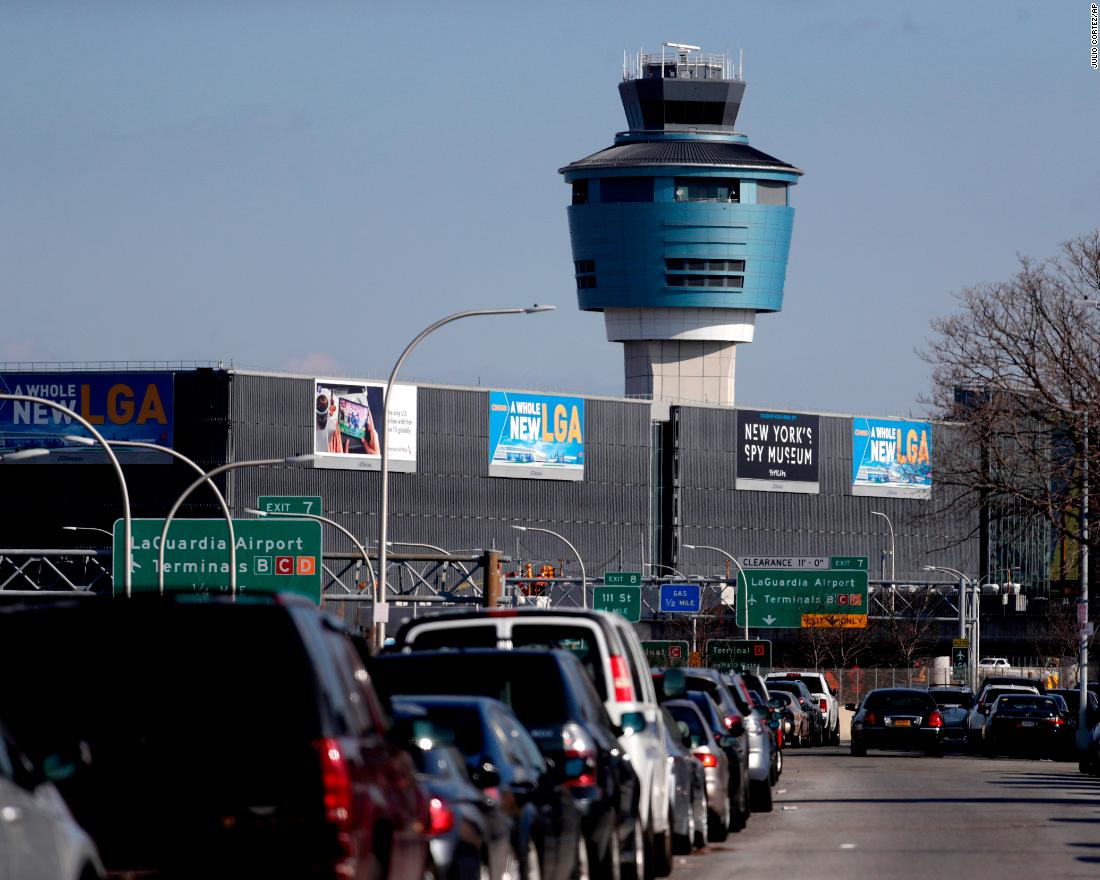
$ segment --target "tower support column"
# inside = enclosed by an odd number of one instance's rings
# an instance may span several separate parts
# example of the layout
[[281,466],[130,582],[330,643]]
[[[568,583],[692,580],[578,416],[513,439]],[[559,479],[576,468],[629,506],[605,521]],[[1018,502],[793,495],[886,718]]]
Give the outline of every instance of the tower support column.
[[624,340],[625,390],[626,396],[687,402],[699,402],[730,406],[734,405],[736,343],[724,341],[669,340]]

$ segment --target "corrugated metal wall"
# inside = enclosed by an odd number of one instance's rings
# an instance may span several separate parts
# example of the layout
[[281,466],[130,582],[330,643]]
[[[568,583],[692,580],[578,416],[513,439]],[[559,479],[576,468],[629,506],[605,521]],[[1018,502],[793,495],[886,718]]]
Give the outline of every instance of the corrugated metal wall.
[[[590,577],[608,570],[638,570],[642,562],[662,561],[693,573],[724,574],[726,565],[709,552],[680,550],[677,559],[654,560],[651,525],[656,476],[649,404],[635,401],[586,400],[586,469],[584,482],[488,477],[488,397],[485,391],[422,386],[418,388],[417,473],[391,473],[391,538],[429,543],[454,551],[494,547],[522,560],[565,560],[565,574],[578,574],[567,548],[551,536],[513,531],[511,524],[543,526],[565,534],[582,552]],[[712,407],[681,407],[678,414],[680,542],[716,545],[736,555],[868,555],[873,579],[880,574],[880,553],[890,547],[887,523],[870,511],[887,513],[895,530],[897,578],[918,581],[931,578],[921,567],[929,563],[976,571],[977,539],[966,540],[976,527],[976,517],[946,511],[941,491],[934,488],[932,501],[851,496],[851,418],[821,416],[820,495],[735,490],[736,412]],[[312,385],[307,379],[235,373],[230,389],[232,457],[236,460],[311,451]],[[327,512],[362,539],[376,540],[378,473],[342,470],[268,468],[242,470],[231,477],[231,503],[238,509],[253,505],[260,494],[321,494]],[[351,550],[338,535],[325,535],[329,549]]]
[[[820,495],[735,490],[736,452],[736,417],[735,410],[684,406],[679,411],[679,499],[680,543],[717,546],[735,555],[865,555],[870,557],[871,578],[879,578],[881,551],[890,549],[889,527],[882,517],[872,515],[872,510],[887,514],[895,530],[896,578],[914,581],[944,578],[921,570],[925,564],[943,565],[971,572],[977,568],[977,537],[967,538],[977,529],[977,517],[948,510],[942,490],[934,487],[932,500],[851,496],[852,420],[848,417],[820,416]],[[725,574],[725,563],[707,551],[692,551],[681,548],[675,566],[706,574]],[[937,437],[948,427],[933,426],[933,466]],[[890,576],[890,562],[886,559],[886,577]]]
[[[611,568],[638,568],[643,550],[649,560],[649,509],[651,453],[649,404],[629,401],[585,400],[585,481],[576,482],[488,477],[488,392],[420,386],[417,399],[417,473],[391,473],[391,539],[426,542],[454,551],[495,547],[525,560],[565,560],[567,575],[579,573],[568,548],[552,536],[514,531],[511,524],[543,526],[562,533],[577,546],[591,572]],[[277,456],[312,450],[312,386],[309,380],[237,373],[231,380],[231,415],[234,459]],[[231,502],[237,509],[253,505],[260,494],[322,495],[326,512],[366,542],[377,540],[378,473],[344,470],[265,468],[241,470],[232,477]],[[326,547],[351,550],[339,536],[326,534]]]

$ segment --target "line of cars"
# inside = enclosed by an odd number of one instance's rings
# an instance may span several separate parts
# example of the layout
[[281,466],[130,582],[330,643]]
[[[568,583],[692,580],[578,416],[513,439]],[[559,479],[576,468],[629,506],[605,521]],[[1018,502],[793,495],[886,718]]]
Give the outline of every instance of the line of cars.
[[[550,609],[459,611],[415,619],[400,629],[393,649],[376,657],[338,621],[299,597],[175,596],[50,601],[36,607],[0,609],[0,663],[9,672],[0,699],[0,876],[65,879],[259,876],[372,880],[646,880],[671,873],[674,852],[688,853],[745,826],[752,812],[768,812],[782,767],[784,736],[806,744],[824,739],[824,717],[812,698],[756,677],[705,670],[650,670],[635,631],[624,619],[604,612]],[[24,820],[30,801],[51,815],[53,838]]]
[[[943,757],[945,746],[952,745],[990,756],[1005,754],[1070,761],[1076,757],[1076,736],[1079,717],[1080,691],[1075,689],[1047,689],[1039,680],[1007,676],[986,676],[976,695],[967,687],[884,688],[871,691],[858,703],[845,706],[854,713],[851,728],[851,754],[865,756],[869,748],[925,751],[926,755]],[[1089,690],[1085,716],[1095,741],[1100,741],[1100,705],[1095,692]],[[1082,770],[1087,772],[1088,756],[1082,762]]]

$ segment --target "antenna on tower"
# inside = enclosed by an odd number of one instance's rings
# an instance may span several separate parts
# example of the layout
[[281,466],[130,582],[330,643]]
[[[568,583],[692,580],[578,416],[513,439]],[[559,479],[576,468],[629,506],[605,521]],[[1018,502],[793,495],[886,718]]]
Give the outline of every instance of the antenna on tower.
[[738,79],[743,81],[743,48],[739,50],[739,70]]

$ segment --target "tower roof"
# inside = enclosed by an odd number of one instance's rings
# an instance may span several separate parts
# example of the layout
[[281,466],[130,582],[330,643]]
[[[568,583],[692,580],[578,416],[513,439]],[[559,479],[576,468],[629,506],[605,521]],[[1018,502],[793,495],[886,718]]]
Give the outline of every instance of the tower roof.
[[648,166],[688,166],[773,169],[802,175],[800,169],[747,144],[684,139],[686,140],[659,140],[616,144],[589,156],[575,161],[560,169],[560,173],[588,169],[641,167]]

